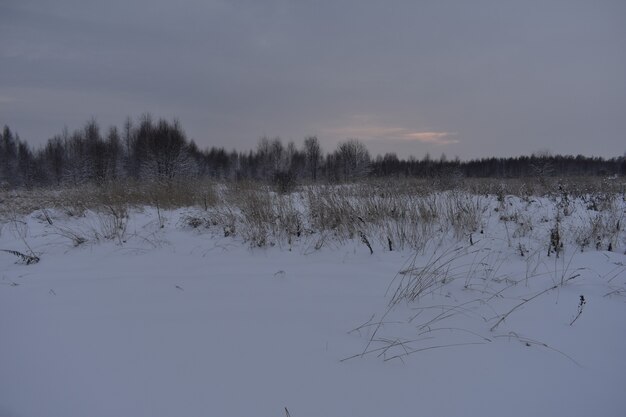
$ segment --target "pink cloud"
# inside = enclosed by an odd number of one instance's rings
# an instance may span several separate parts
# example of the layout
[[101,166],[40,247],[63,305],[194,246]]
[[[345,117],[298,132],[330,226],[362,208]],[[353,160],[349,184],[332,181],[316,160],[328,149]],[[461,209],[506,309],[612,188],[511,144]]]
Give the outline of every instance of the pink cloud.
[[409,132],[404,135],[407,140],[414,140],[425,143],[429,143],[443,145],[459,143],[459,141],[450,137],[456,135],[455,133],[447,132],[428,131],[426,132]]
[[456,133],[443,131],[416,131],[400,127],[394,127],[374,125],[365,125],[363,126],[348,126],[326,129],[327,133],[337,136],[358,138],[365,140],[391,140],[414,141],[431,144],[440,145],[446,145],[459,143],[459,140],[455,139]]

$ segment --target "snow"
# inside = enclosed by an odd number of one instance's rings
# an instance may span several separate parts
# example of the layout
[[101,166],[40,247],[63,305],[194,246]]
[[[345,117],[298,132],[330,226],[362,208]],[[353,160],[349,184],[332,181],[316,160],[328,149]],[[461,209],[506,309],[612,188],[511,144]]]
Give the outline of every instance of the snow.
[[[575,227],[559,258],[548,255],[541,218],[554,213],[548,200],[523,209],[536,225],[533,232],[514,239],[491,201],[483,234],[474,235],[472,241],[449,239],[430,245],[422,252],[384,250],[384,245],[375,245],[373,255],[361,241],[329,242],[317,251],[306,237],[293,244],[255,249],[233,237],[183,227],[180,221],[190,210],[167,210],[163,229],[159,227],[154,208],[132,210],[124,241],[93,238],[75,248],[65,229],[90,236],[102,226],[94,212],[75,217],[52,211],[52,226],[37,212],[2,224],[0,248],[27,252],[26,243],[42,260],[27,266],[10,253],[0,252],[0,416],[23,417],[54,416],[285,416],[285,406],[292,417],[417,415],[432,416],[530,416],[534,415],[617,416],[626,415],[626,263],[622,232],[613,251],[580,250],[574,244]],[[446,281],[430,287],[414,302],[401,301],[390,307],[393,291],[438,257],[445,263]],[[582,224],[588,213],[579,209],[568,221]],[[582,313],[572,326],[582,294],[586,300]],[[523,303],[498,325],[499,317]],[[522,257],[518,251],[521,241],[529,251]]]

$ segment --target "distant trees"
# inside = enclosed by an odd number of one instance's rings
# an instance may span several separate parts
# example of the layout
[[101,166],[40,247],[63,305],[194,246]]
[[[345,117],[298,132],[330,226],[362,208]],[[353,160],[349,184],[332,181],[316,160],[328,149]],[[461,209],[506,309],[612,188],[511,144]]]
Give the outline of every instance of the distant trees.
[[50,183],[57,186],[61,185],[64,178],[64,168],[66,161],[66,150],[62,139],[60,136],[56,136],[48,141],[42,152],[42,158],[45,164],[43,168],[49,175],[49,179]]
[[320,165],[322,161],[322,153],[318,138],[315,136],[311,136],[304,139],[304,150],[305,172],[307,177],[314,181],[316,181],[318,177],[318,173]]
[[406,175],[401,162],[395,153],[388,153],[383,156],[378,155],[375,161],[372,165],[373,167],[372,171],[373,175],[381,177],[385,177],[390,176],[398,177],[401,175]]
[[256,158],[252,158],[257,160],[257,178],[264,180],[270,180],[275,177],[278,173],[286,172],[289,168],[289,159],[280,139],[280,138],[271,139],[264,137],[258,141]]
[[13,185],[17,184],[16,175],[18,148],[16,139],[8,126],[4,126],[0,143],[0,184]]
[[35,159],[27,143],[17,140],[17,164],[16,171],[18,183],[26,187],[32,187],[34,184],[37,177]]
[[0,186],[9,187],[23,186],[28,187],[34,185],[40,177],[34,155],[26,142],[21,141],[18,135],[13,133],[8,126],[4,126],[0,140]]
[[609,159],[581,156],[565,156],[543,153],[513,158],[486,158],[468,161],[450,160],[443,154],[438,160],[430,157],[401,159],[396,154],[390,153],[372,159],[365,144],[354,138],[338,144],[334,152],[323,154],[318,138],[314,136],[306,137],[300,149],[292,141],[284,145],[280,138],[261,138],[255,150],[244,152],[213,147],[202,150],[192,141],[188,140],[179,122],[163,120],[154,121],[150,115],[144,115],[134,123],[129,117],[120,129],[112,127],[103,132],[94,118],[88,121],[83,128],[70,133],[67,129],[51,138],[41,149],[33,149],[6,125],[0,133],[0,187],[17,187],[77,185],[89,183],[100,185],[127,178],[171,185],[197,177],[233,180],[251,179],[272,183],[284,190],[291,189],[296,182],[319,181],[352,181],[367,177],[415,177],[430,178],[441,183],[451,178],[474,177],[531,177],[543,180],[556,176],[609,175],[626,175],[626,155]]
[[335,153],[335,159],[338,169],[338,176],[340,180],[347,181],[353,180],[358,178],[362,178],[368,175],[370,167],[370,154],[364,144],[356,139],[352,139],[339,144]]
[[179,123],[175,121],[171,124],[164,120],[159,120],[155,125],[149,117],[145,117],[142,121],[137,132],[133,137],[131,148],[131,158],[135,163],[136,167],[134,171],[139,173],[139,179],[171,184],[174,180],[191,177],[197,175],[197,167],[190,151],[190,146]]

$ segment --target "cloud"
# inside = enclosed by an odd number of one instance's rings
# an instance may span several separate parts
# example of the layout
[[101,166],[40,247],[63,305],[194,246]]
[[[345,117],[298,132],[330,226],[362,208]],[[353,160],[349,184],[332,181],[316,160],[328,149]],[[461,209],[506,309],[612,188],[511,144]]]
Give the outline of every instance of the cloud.
[[425,131],[427,132],[409,132],[403,135],[408,140],[415,140],[420,142],[427,143],[442,145],[454,144],[459,143],[459,140],[452,138],[457,133],[449,132]]
[[459,140],[454,138],[458,133],[443,131],[422,131],[409,129],[401,127],[396,127],[367,124],[360,126],[354,126],[350,125],[334,128],[325,129],[324,132],[331,135],[346,138],[356,138],[364,140],[410,141],[414,141],[428,144],[441,145],[447,145],[459,143]]

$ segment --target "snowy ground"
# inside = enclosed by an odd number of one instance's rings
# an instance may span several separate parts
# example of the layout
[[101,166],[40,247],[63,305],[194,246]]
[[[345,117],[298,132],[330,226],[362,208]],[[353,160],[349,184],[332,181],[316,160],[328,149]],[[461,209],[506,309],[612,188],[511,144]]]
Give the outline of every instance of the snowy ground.
[[[442,239],[419,253],[384,250],[383,245],[374,245],[373,255],[359,239],[342,243],[330,241],[316,251],[313,238],[304,238],[292,244],[252,249],[237,237],[182,226],[185,210],[166,212],[160,226],[155,209],[132,210],[123,239],[93,239],[74,247],[71,233],[94,237],[105,226],[98,216],[71,217],[51,210],[51,226],[40,211],[4,222],[0,231],[0,248],[40,255],[39,263],[26,265],[12,253],[0,252],[0,417],[76,416],[285,416],[285,406],[292,417],[321,416],[626,416],[626,261],[623,234],[618,236],[612,252],[590,249],[583,251],[567,240],[559,257],[547,255],[546,230],[541,231],[541,214],[534,213],[535,232],[516,238],[500,216],[489,209],[483,233],[468,239]],[[415,300],[389,304],[397,288],[421,292]]]

